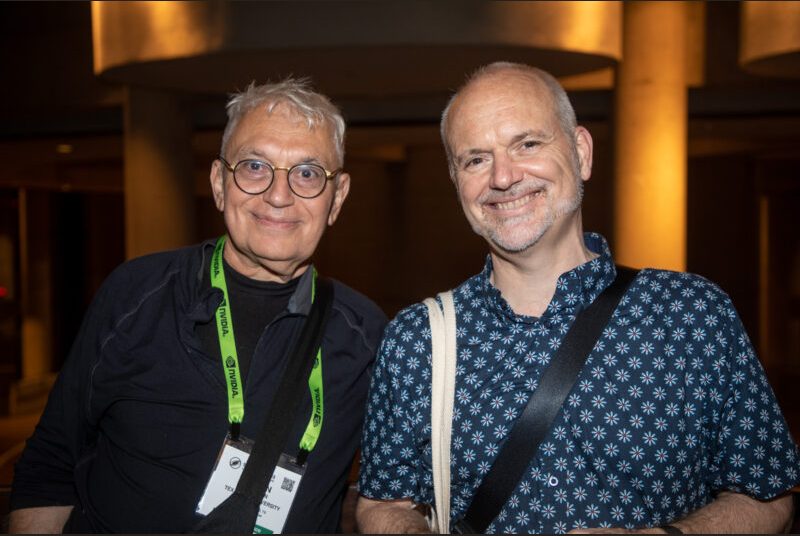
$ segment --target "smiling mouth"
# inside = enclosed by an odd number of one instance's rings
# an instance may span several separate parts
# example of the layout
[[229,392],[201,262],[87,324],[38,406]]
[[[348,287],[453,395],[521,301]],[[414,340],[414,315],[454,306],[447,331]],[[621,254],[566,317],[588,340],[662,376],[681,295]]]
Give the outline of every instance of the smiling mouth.
[[510,201],[504,202],[488,203],[493,208],[499,210],[513,210],[522,207],[528,203],[534,198],[542,195],[544,189],[539,189],[517,199]]
[[287,220],[269,217],[265,216],[253,215],[259,224],[270,227],[284,228],[288,228],[294,226],[298,221],[292,220]]

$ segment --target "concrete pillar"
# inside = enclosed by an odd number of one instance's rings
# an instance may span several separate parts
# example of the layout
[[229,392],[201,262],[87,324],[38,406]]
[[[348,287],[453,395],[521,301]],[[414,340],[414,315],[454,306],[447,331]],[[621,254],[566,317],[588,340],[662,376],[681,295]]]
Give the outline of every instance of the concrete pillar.
[[26,383],[35,383],[51,373],[52,365],[52,266],[50,242],[50,198],[48,193],[43,191],[29,190],[22,188],[19,192],[20,266],[20,296],[22,317],[21,336],[21,382]]
[[125,100],[124,169],[125,223],[126,257],[131,258],[156,251],[175,248],[190,244],[195,241],[195,187],[193,173],[190,123],[178,97],[162,91],[127,87]]
[[614,232],[616,261],[629,266],[684,270],[686,265],[687,100],[685,37],[688,6],[683,2],[654,2],[637,1],[624,3],[623,24],[623,60],[617,68],[615,100],[615,211]]

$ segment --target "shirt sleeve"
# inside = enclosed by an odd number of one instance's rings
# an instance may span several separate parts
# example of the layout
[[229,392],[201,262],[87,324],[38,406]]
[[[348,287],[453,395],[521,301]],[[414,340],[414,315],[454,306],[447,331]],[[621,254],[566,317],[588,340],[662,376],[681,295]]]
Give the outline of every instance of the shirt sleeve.
[[716,373],[729,374],[727,391],[722,407],[714,460],[717,470],[713,487],[717,490],[727,490],[748,495],[759,500],[766,500],[776,497],[798,484],[800,469],[798,465],[798,451],[772,389],[739,317],[727,295],[717,288],[716,306],[721,325],[715,333],[716,340],[725,342],[728,348],[725,356],[728,366],[724,368],[717,367]]
[[70,352],[49,396],[45,409],[15,468],[10,503],[10,510],[34,507],[76,505],[76,494],[74,480],[74,469],[81,456],[86,453],[86,447],[91,444],[93,431],[87,419],[91,368],[98,361],[101,346],[100,335],[106,322],[110,322],[106,307],[110,286],[107,280],[96,296],[85,317]]
[[378,353],[369,394],[362,440],[362,454],[359,485],[359,493],[368,498],[383,500],[410,498],[417,503],[432,503],[432,477],[430,466],[430,330],[425,307],[419,304],[401,312],[387,327]]

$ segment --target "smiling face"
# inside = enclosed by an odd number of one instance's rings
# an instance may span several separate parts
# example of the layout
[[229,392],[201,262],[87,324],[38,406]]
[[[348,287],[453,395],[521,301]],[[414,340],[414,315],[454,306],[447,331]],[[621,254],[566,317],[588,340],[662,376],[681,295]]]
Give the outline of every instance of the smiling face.
[[485,75],[471,82],[456,98],[449,112],[446,127],[446,136],[452,158],[453,176],[464,212],[474,231],[500,250],[510,253],[522,252],[539,242],[551,229],[559,228],[555,234],[560,235],[574,227],[580,228],[580,206],[582,195],[582,183],[590,177],[592,141],[588,131],[579,126],[571,137],[564,133],[557,115],[553,96],[542,82],[530,74],[509,70]]
[[[223,214],[230,241],[225,244],[224,259],[240,273],[254,279],[284,281],[300,275],[306,268],[327,226],[335,222],[349,190],[349,176],[343,172],[335,179],[330,180],[322,194],[312,200],[298,197],[290,190],[285,170],[276,170],[272,184],[263,194],[249,195],[236,186],[231,172],[225,168],[218,159],[212,165],[210,178],[216,206]],[[269,114],[263,105],[253,109],[242,118],[230,138],[223,156],[232,166],[244,159],[259,159],[275,167],[288,168],[299,163],[316,163],[329,170],[337,169],[339,165],[331,127],[326,122],[310,129],[304,117],[284,104],[279,104]]]

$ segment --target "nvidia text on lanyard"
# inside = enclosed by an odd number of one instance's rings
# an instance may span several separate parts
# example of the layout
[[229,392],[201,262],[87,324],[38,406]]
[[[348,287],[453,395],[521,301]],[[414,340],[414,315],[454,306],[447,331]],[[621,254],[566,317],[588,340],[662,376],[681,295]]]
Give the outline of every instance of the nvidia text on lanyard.
[[[253,441],[240,435],[240,428],[244,418],[244,398],[229,299],[222,261],[222,254],[226,237],[218,238],[211,261],[210,276],[212,286],[221,289],[224,298],[216,311],[216,320],[220,349],[227,387],[229,432],[226,437],[205,490],[195,511],[206,516],[234,491],[252,449]],[[305,469],[305,460],[316,444],[322,427],[323,415],[322,352],[319,348],[308,382],[312,401],[311,417],[301,440],[297,458],[282,453],[262,502],[253,532],[257,534],[279,533],[283,529]],[[317,275],[315,270],[312,275],[312,304],[314,299]]]

